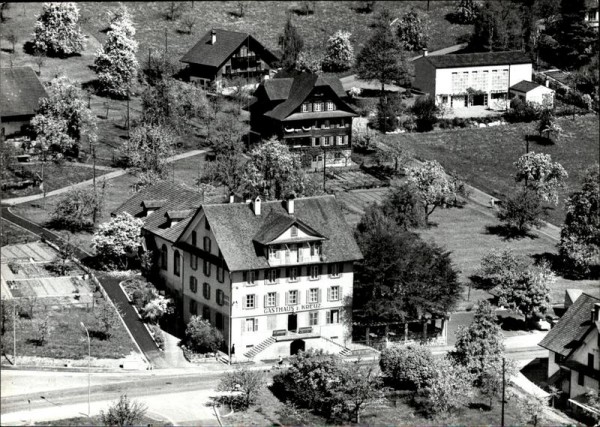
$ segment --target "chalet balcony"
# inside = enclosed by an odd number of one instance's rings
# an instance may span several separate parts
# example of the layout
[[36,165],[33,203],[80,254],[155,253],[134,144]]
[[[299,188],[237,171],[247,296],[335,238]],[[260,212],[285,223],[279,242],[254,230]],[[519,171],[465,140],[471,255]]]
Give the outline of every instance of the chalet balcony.
[[269,266],[273,267],[276,266],[290,266],[302,264],[312,264],[316,263],[325,262],[325,256],[316,254],[318,255],[303,254],[301,251],[296,257],[295,253],[291,252],[282,256],[272,257],[268,259]]
[[295,331],[291,331],[283,329],[273,331],[273,336],[277,342],[285,341],[290,341],[298,339],[317,338],[322,337],[321,326],[314,326],[300,327]]
[[283,139],[298,137],[310,137],[333,136],[339,136],[350,135],[351,130],[349,123],[344,127],[338,127],[320,128],[308,127],[310,128],[302,127],[283,127]]

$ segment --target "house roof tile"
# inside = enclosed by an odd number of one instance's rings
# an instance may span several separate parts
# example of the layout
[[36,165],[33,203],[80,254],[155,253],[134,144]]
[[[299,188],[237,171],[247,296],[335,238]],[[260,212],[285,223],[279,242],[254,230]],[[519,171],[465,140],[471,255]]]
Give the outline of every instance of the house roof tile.
[[567,356],[574,350],[580,346],[583,339],[595,325],[592,321],[591,312],[595,303],[600,303],[600,299],[584,293],[569,307],[555,327],[551,329],[541,342],[538,345],[563,356]]
[[47,97],[46,91],[32,68],[28,67],[17,67],[13,68],[0,68],[0,117],[28,115],[33,115],[37,109],[41,98]]
[[492,52],[442,55],[428,56],[424,56],[415,61],[428,61],[436,68],[451,68],[479,66],[494,65],[525,64],[533,62],[523,51],[505,51],[501,52]]
[[[530,91],[539,87],[541,87],[546,88],[546,87],[537,83],[525,80],[523,80],[510,87],[511,90],[513,90],[526,93]],[[547,88],[550,92],[552,90],[548,88]]]

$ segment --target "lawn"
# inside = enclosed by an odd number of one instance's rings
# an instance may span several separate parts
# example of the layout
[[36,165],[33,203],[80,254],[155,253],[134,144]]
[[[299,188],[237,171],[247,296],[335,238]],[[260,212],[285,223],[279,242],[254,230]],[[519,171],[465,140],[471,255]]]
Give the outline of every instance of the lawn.
[[[98,426],[103,425],[102,420],[100,416],[93,416],[89,418],[86,416],[81,416],[79,417],[69,418],[51,421],[36,422],[32,425],[37,426],[76,427],[85,426]],[[150,426],[154,425],[169,426],[173,424],[144,416],[138,424],[142,426]]]
[[32,233],[21,227],[17,226],[10,222],[5,220],[6,219],[1,219],[2,228],[1,237],[1,246],[33,242],[39,240],[38,236]]
[[[526,151],[525,134],[536,134],[535,128],[536,123],[522,123],[488,128],[467,129],[391,135],[383,137],[390,143],[402,145],[413,152],[418,159],[437,160],[448,170],[456,172],[471,185],[501,199],[510,194],[515,184],[513,178],[515,171],[513,163]],[[560,191],[560,204],[549,212],[548,221],[559,226],[563,223],[565,215],[564,201],[568,193],[578,188],[585,169],[598,161],[600,155],[599,122],[596,114],[573,118],[562,117],[558,121],[563,130],[558,143],[553,145],[540,145],[534,142],[529,143],[529,151],[550,154],[553,160],[561,163],[568,173],[567,188]]]

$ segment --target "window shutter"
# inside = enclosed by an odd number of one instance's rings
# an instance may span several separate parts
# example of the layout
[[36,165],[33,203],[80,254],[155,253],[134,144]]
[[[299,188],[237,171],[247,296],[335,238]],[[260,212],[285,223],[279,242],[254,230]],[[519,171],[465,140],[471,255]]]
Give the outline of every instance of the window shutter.
[[327,301],[331,301],[331,287],[327,289]]
[[252,330],[257,331],[258,329],[258,318],[254,318],[254,329]]
[[317,294],[317,302],[320,303],[321,303],[321,298],[322,290],[320,289],[318,289]]
[[276,306],[279,306],[279,292],[277,292],[276,295]]
[[289,292],[290,291],[286,292],[285,297],[285,304],[288,305],[289,305]]
[[316,139],[315,137],[311,137],[311,146],[315,146],[315,139]]
[[306,303],[308,304],[310,300],[310,289],[306,291]]
[[331,264],[329,264],[327,265],[328,269],[328,273],[330,276],[333,272],[333,265]]
[[243,271],[243,281],[246,282],[248,281],[248,273],[247,271]]
[[325,312],[326,318],[326,324],[330,324],[331,322],[330,310],[328,310]]
[[264,307],[267,307],[268,306],[267,301],[268,296],[266,293],[264,296]]
[[276,268],[276,280],[278,281],[280,278],[281,274],[281,270],[282,269]]
[[242,333],[243,335],[246,331],[245,332],[246,325],[246,321],[245,319],[241,319],[241,325]]
[[285,270],[285,277],[288,278],[291,276],[291,270],[288,266]]

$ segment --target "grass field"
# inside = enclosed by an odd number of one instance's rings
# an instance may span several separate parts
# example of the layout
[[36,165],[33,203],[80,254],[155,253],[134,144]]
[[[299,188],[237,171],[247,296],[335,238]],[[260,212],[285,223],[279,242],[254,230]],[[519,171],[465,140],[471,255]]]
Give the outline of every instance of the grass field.
[[37,236],[30,232],[22,228],[17,226],[10,222],[3,219],[1,219],[2,228],[1,245],[2,246],[25,243],[33,242],[39,240]]
[[[92,416],[90,419],[86,416],[77,417],[50,421],[36,422],[32,425],[39,426],[76,427],[89,425],[96,426],[104,425],[100,416]],[[158,425],[165,426],[170,426],[170,423],[154,419],[147,416],[144,416],[139,423],[139,425],[146,426]]]
[[[513,178],[515,171],[513,164],[526,150],[525,134],[536,134],[535,127],[536,123],[523,123],[496,127],[433,132],[420,134],[416,133],[384,136],[390,144],[399,144],[412,151],[420,159],[436,159],[448,170],[456,172],[471,185],[501,199],[510,194],[515,184]],[[597,115],[589,115],[573,119],[564,117],[558,120],[563,132],[558,143],[554,145],[540,145],[534,142],[529,143],[529,151],[550,154],[553,160],[561,163],[568,173],[567,188],[561,191],[559,205],[550,211],[548,220],[555,225],[561,225],[565,217],[564,200],[568,193],[578,188],[585,169],[598,161],[600,155],[599,124]]]

